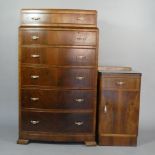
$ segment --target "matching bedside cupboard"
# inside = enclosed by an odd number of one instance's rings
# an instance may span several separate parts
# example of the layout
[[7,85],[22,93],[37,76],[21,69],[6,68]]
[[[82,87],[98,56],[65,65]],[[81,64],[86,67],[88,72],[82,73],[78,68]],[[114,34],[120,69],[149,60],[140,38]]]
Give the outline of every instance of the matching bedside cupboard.
[[141,74],[130,71],[105,71],[99,70],[98,83],[98,120],[98,139],[99,145],[122,146],[133,146],[137,145],[138,128],[139,116],[140,92]]

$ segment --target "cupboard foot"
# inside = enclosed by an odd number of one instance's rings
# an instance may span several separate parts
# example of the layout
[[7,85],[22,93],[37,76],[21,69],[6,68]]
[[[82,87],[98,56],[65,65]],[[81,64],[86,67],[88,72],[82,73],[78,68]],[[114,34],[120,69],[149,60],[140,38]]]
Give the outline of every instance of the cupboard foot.
[[29,140],[23,139],[18,139],[17,142],[17,144],[21,144],[25,145],[29,143]]
[[85,141],[85,145],[88,146],[96,146],[97,145],[95,141]]

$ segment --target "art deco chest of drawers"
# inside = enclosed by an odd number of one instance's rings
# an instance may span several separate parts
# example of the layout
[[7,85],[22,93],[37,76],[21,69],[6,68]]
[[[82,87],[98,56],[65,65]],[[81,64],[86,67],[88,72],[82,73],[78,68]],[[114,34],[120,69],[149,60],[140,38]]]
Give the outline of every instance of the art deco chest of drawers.
[[97,84],[98,34],[98,30],[96,26],[96,11],[90,10],[55,10],[46,9],[42,10],[21,10],[21,25],[19,29],[19,138],[18,143],[25,144],[32,140],[52,141],[59,142],[65,141],[78,142],[84,142],[88,145],[95,145],[96,109],[96,94]]
[[137,145],[139,114],[140,92],[141,75],[142,74],[130,71],[106,71],[101,69],[99,70],[98,93],[98,101],[99,107],[98,114],[99,118],[98,125],[98,137],[99,145],[124,146],[133,146]]

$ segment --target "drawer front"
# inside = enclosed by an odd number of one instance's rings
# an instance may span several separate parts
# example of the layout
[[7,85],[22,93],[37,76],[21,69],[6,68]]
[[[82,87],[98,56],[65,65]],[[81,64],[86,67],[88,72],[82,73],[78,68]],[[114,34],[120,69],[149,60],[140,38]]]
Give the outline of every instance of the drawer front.
[[93,115],[89,114],[81,114],[75,113],[77,114],[71,113],[58,113],[40,112],[22,112],[22,130],[27,131],[45,132],[58,133],[62,133],[60,134],[66,133],[70,134],[83,133],[92,133],[93,131]]
[[39,64],[44,64],[68,66],[95,66],[96,64],[96,59],[95,55],[96,53],[95,49],[89,49],[71,48],[53,48],[55,47],[47,48],[27,47],[23,47],[22,50],[22,54],[21,59],[22,63]]
[[97,73],[95,69],[78,69],[60,68],[45,68],[27,67],[22,67],[21,72],[22,73],[21,80],[22,85],[32,85],[51,86],[56,86],[64,88],[88,88],[86,89],[96,88],[96,81]]
[[35,64],[43,64],[56,65],[58,64],[58,60],[59,48],[51,48],[35,47],[22,47],[21,50],[21,61],[22,63]]
[[22,15],[22,19],[21,24],[24,25],[33,25],[35,26],[40,25],[44,26],[42,25],[60,26],[58,25],[68,26],[69,24],[76,25],[84,26],[95,27],[96,23],[96,15],[94,14],[82,14],[78,13],[74,14],[64,13],[55,13],[51,14],[43,13],[45,14],[37,13],[23,13]]
[[133,77],[129,78],[120,77],[118,78],[104,78],[100,81],[102,81],[102,86],[103,88],[112,89],[110,88],[119,89],[139,89],[140,85],[140,79],[138,78],[131,78]]
[[91,109],[94,107],[96,100],[96,93],[95,91],[77,90],[66,90],[62,91],[58,90],[39,89],[22,89],[21,92],[21,99],[22,107],[29,108],[49,109]]
[[22,31],[21,43],[24,45],[37,44],[54,45],[83,45],[88,46],[86,45],[96,46],[96,43],[97,35],[96,31],[92,31],[76,30],[66,30],[62,29],[60,30],[32,30]]
[[78,89],[82,88],[91,89],[96,89],[97,73],[96,69],[65,69],[61,70],[61,71],[59,75],[59,80],[58,85],[65,88],[74,88]]
[[55,68],[44,68],[28,67],[22,67],[21,72],[21,84],[24,85],[33,85],[50,86],[57,86],[57,69]]

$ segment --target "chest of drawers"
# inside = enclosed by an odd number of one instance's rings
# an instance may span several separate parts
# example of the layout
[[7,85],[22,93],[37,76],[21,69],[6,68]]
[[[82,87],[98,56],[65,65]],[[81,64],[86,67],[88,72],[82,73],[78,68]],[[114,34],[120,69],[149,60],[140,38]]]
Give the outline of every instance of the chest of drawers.
[[113,72],[99,71],[98,92],[98,101],[99,107],[98,114],[99,118],[98,125],[98,137],[99,145],[124,146],[133,146],[137,145],[138,128],[139,116],[140,93],[141,74],[128,71],[129,72]]
[[19,138],[18,143],[22,144],[26,144],[31,140],[51,141],[58,142],[68,141],[69,142],[84,142],[88,145],[95,145],[96,108],[97,71],[98,47],[98,30],[96,26],[96,11],[90,10],[56,10],[45,9],[43,10],[21,10],[21,25],[19,29]]

